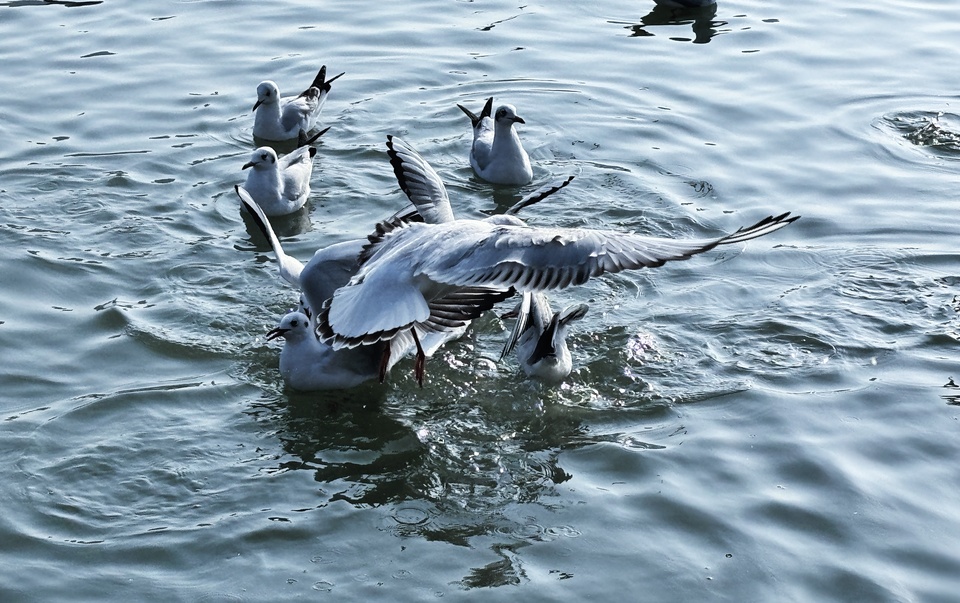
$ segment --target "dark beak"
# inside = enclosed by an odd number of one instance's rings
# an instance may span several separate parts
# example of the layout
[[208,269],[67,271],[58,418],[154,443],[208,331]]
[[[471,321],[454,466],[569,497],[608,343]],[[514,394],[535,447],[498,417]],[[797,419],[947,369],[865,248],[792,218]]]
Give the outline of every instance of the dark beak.
[[250,162],[248,162],[242,166],[242,169],[245,169],[243,170],[253,167],[256,163],[252,161]]
[[258,99],[258,100],[254,105],[252,109],[252,111],[256,111],[256,110],[262,103],[262,101]]
[[270,330],[266,336],[266,340],[269,341],[285,335],[289,330],[287,329],[283,329],[278,327]]

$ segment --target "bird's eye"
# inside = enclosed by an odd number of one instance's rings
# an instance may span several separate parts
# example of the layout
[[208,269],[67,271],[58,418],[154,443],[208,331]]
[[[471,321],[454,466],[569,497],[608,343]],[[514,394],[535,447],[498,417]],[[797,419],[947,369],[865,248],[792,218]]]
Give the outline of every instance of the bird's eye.
[[262,153],[261,155],[261,159],[263,160],[267,160],[268,156],[266,153]]
[[504,117],[506,115],[506,111],[502,109],[501,109],[497,111],[496,115],[496,119],[500,119]]
[[297,327],[299,323],[299,321],[295,319],[296,320],[292,320],[291,324],[293,327]]

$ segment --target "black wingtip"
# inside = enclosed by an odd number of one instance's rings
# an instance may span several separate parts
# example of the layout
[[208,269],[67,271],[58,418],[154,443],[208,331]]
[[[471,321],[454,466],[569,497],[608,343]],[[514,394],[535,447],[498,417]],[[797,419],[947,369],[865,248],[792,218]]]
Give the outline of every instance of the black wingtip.
[[330,88],[332,83],[344,75],[345,75],[345,72],[342,72],[337,75],[324,82],[323,86],[321,89],[328,92]]
[[323,65],[319,70],[310,86],[315,87],[322,90],[325,83],[326,71],[326,65]]
[[394,139],[394,135],[387,135],[387,153],[396,178],[399,186],[406,196],[410,196],[409,188],[405,171],[403,165],[403,160],[400,156],[395,147]]
[[245,198],[244,193],[249,197],[249,193],[238,184],[234,188],[241,202],[241,206],[251,217],[265,238],[269,240],[269,227],[263,223],[265,217],[259,209],[250,203],[255,203],[251,198]]
[[457,103],[457,107],[461,109],[469,118],[471,121],[473,128],[476,128],[480,121],[480,117],[479,117],[471,111],[462,105],[458,104]]
[[577,175],[571,175],[557,184],[544,186],[536,190],[523,198],[504,212],[506,215],[515,215],[521,210],[539,202],[569,185]]
[[776,216],[768,216],[752,225],[740,228],[729,235],[719,240],[717,244],[728,244],[744,242],[756,238],[775,232],[800,219],[799,215],[791,216],[791,212],[788,211]]
[[308,146],[314,143],[322,136],[328,131],[330,130],[331,126],[329,126],[322,130],[313,136],[307,139],[307,135],[305,131],[301,129],[298,135],[298,141],[297,148]]
[[487,100],[480,115],[481,120],[486,117],[492,117],[493,101],[493,97],[487,98]]

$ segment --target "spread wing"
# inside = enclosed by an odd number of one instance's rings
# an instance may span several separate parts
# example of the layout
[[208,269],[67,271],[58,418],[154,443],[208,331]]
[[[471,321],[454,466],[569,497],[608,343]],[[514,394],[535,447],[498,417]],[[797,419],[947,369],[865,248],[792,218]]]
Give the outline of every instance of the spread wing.
[[669,261],[684,260],[722,245],[739,243],[775,232],[799,218],[786,213],[767,218],[722,237],[707,239],[675,239],[645,236],[632,233],[586,229],[559,229],[537,228],[507,224],[490,226],[486,233],[475,232],[473,238],[462,236],[448,244],[432,248],[420,269],[430,280],[456,286],[512,287],[520,291],[544,291],[582,284],[590,278],[608,272],[658,267]]
[[[799,218],[786,212],[719,238],[679,240],[600,230],[531,228],[512,217],[499,216],[497,220],[462,220],[436,225],[418,223],[395,225],[370,248],[357,275],[325,304],[318,318],[318,335],[335,346],[348,347],[389,339],[405,328],[438,320],[437,304],[449,300],[464,317],[474,318],[492,305],[489,300],[508,297],[512,291],[543,291],[577,285],[601,273],[660,266],[669,261],[683,260],[721,245],[739,243],[774,232]],[[454,297],[464,289],[472,293],[462,300]]]
[[242,186],[235,184],[235,189],[241,201],[241,205],[246,209],[261,232],[269,242],[274,252],[278,262],[280,276],[291,285],[300,289],[300,276],[304,265],[296,259],[286,254],[274,232],[268,219],[259,206]]

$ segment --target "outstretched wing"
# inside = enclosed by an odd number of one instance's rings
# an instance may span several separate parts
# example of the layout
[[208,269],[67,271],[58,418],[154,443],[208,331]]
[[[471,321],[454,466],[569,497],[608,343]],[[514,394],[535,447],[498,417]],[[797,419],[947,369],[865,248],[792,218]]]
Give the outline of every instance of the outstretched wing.
[[775,232],[799,218],[788,213],[767,217],[751,226],[742,228],[728,235],[711,239],[674,239],[644,236],[638,234],[586,229],[549,229],[512,225],[491,226],[485,233],[476,231],[472,240],[462,236],[456,241],[430,250],[420,267],[423,274],[433,281],[455,286],[513,287],[520,291],[545,291],[578,285],[605,272],[615,273],[625,270],[658,267],[669,261],[684,260],[722,245],[739,243]]
[[524,197],[519,201],[507,209],[504,213],[508,215],[516,215],[521,210],[539,202],[570,184],[576,175],[571,175],[561,181],[548,184],[541,187]]
[[278,239],[275,234],[267,217],[259,206],[242,186],[235,184],[235,189],[240,199],[242,205],[248,212],[263,235],[270,243],[278,262],[280,275],[283,279],[296,288],[300,289],[300,275],[303,269],[303,264],[298,260],[285,254]]
[[[504,299],[513,291],[542,291],[578,285],[601,273],[660,266],[669,261],[683,260],[721,245],[739,243],[774,232],[798,219],[785,212],[719,238],[679,240],[600,230],[530,228],[512,216],[497,216],[495,220],[461,220],[437,225],[421,224],[396,224],[380,237],[364,259],[360,271],[346,286],[339,288],[324,306],[318,319],[318,334],[336,347],[351,347],[391,338],[404,329],[443,319],[437,305],[450,299],[464,319],[472,319],[491,306],[494,298]],[[455,296],[464,289],[479,294],[460,299]]]
[[442,180],[437,173],[418,152],[402,140],[392,135],[387,135],[388,154],[400,187],[414,205],[425,222],[434,224],[453,221],[454,217],[448,194]]

